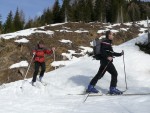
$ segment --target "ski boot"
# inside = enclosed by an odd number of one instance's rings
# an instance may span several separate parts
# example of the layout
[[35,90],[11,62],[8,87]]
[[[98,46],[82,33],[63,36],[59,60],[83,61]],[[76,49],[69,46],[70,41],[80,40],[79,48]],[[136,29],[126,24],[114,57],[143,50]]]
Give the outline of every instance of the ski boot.
[[114,95],[119,95],[123,94],[123,92],[119,90],[115,87],[110,87],[109,94]]
[[36,86],[36,82],[32,82],[34,81],[31,82],[32,86]]
[[39,81],[42,83],[43,82],[42,77],[39,77]]
[[87,90],[85,91],[88,93],[98,93],[99,92],[96,88],[95,89],[93,85],[89,85]]
[[44,77],[39,77],[39,82],[43,84],[45,86],[48,84],[44,82],[42,78]]

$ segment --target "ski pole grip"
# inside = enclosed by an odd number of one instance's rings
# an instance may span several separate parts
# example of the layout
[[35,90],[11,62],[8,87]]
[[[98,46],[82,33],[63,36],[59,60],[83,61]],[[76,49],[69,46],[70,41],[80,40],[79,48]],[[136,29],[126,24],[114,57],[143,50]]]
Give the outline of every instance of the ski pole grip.
[[124,55],[124,50],[122,50],[122,55]]

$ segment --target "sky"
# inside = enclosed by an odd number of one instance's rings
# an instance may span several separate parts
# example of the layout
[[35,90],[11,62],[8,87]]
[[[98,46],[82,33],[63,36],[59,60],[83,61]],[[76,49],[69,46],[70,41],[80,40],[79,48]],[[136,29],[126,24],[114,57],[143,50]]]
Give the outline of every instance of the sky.
[[56,0],[0,0],[0,15],[2,16],[1,20],[4,22],[6,19],[8,15],[8,14],[10,11],[11,10],[12,10],[14,15],[18,6],[19,10],[23,10],[23,11],[25,15],[27,21],[30,18],[35,18],[33,17],[41,15],[44,9],[50,7],[52,7],[55,1]]

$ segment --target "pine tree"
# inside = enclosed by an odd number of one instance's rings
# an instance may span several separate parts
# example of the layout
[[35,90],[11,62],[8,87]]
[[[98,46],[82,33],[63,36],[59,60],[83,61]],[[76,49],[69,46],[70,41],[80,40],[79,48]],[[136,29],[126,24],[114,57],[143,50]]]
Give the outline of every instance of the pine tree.
[[72,16],[71,13],[71,9],[70,0],[62,0],[63,2],[62,6],[60,10],[60,12],[62,20],[63,21],[68,22],[66,21],[70,20],[70,16]]
[[86,10],[85,3],[86,5],[85,0],[78,0],[77,8],[76,11],[78,11],[78,17],[79,21],[83,21],[84,22],[86,17],[85,12]]
[[105,0],[106,14],[106,22],[112,22],[113,21],[112,17],[114,17],[112,16],[116,14],[113,14],[113,10],[114,12],[112,5],[112,1],[114,0]]
[[52,24],[53,22],[52,17],[53,19],[53,16],[52,11],[48,8],[45,14],[45,24]]
[[89,22],[94,20],[94,9],[92,8],[94,8],[93,4],[91,0],[85,0],[85,7],[84,16],[85,14],[84,18],[85,22]]
[[138,5],[134,2],[130,2],[130,4],[128,6],[128,13],[130,17],[131,21],[135,22],[133,21],[139,21],[140,19],[140,9]]
[[0,14],[0,34],[1,34],[3,30],[2,29],[2,23],[1,18],[2,18]]
[[20,10],[19,14],[20,18],[23,28],[24,28],[25,20],[25,15],[23,11],[24,10]]
[[52,24],[53,22],[53,16],[52,11],[48,8],[44,10],[42,15],[39,17],[38,17],[37,21],[39,21],[41,25]]
[[140,14],[140,19],[144,20],[147,19],[147,15],[150,19],[150,6],[148,6],[148,4],[144,2],[142,2],[139,4],[140,12],[141,16]]
[[13,20],[13,15],[12,11],[10,11],[7,17],[7,19],[5,23],[4,24],[4,33],[9,33],[14,31]]
[[105,7],[104,3],[105,5],[105,0],[97,0],[95,1],[94,10],[94,20],[97,21],[104,22],[105,20]]
[[71,6],[72,11],[71,9],[72,13],[71,20],[77,22],[75,21],[79,21],[79,15],[78,6],[78,2],[75,0],[72,4],[72,8]]
[[23,17],[22,19],[20,12],[19,14],[19,9],[17,8],[14,18],[13,24],[14,24],[15,31],[22,30],[24,26],[24,22]]
[[125,13],[124,9],[125,11],[124,7],[125,8],[127,4],[126,5],[126,0],[118,0],[117,3],[118,1],[117,5],[116,9],[117,7],[117,22],[119,23],[123,23],[124,21],[124,17]]
[[43,24],[40,23],[41,19],[40,18],[36,16],[33,20],[33,27],[39,27]]
[[26,29],[34,27],[33,26],[33,20],[31,19],[29,19],[27,23],[26,23],[24,28]]
[[53,16],[53,23],[57,23],[61,22],[62,18],[61,20],[60,11],[60,7],[59,2],[60,1],[56,0],[54,5],[53,8],[53,12],[52,10]]
[[137,3],[138,3],[138,0],[131,0],[132,2]]
[[150,18],[150,2],[149,2],[145,5],[147,6],[146,11],[148,17]]
[[118,1],[114,0],[108,0],[104,1],[106,2],[106,16],[107,22],[109,22],[114,23],[119,22],[123,23],[123,16],[124,12],[123,8],[125,7],[125,2],[127,1],[123,0],[116,0]]

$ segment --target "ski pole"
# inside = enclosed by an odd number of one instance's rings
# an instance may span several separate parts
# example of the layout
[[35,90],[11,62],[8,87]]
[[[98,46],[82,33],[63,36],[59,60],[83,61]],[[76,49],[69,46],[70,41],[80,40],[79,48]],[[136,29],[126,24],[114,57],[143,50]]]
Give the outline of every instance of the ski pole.
[[90,94],[91,93],[88,93],[83,102],[84,103],[85,103]]
[[124,70],[125,78],[126,90],[124,92],[128,89],[127,85],[127,81],[126,72],[125,61],[124,54],[124,50],[123,53],[123,58]]
[[[111,61],[111,59],[107,64],[103,70],[101,74],[103,74]],[[83,103],[86,102],[86,101],[90,94],[90,92],[89,92],[83,102]]]
[[103,74],[111,61],[111,59],[107,64],[102,72],[102,74]]
[[27,80],[25,80],[27,76],[29,70],[32,62],[35,55],[34,53],[32,57],[32,58],[28,67],[25,75],[21,86],[20,88],[23,88],[24,82]]
[[34,53],[33,55],[29,65],[25,75],[24,80],[26,79],[27,75],[31,65],[33,59],[35,55]]
[[[54,60],[55,62],[55,50],[53,50]],[[56,70],[56,65],[55,68]]]

